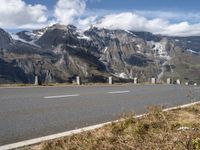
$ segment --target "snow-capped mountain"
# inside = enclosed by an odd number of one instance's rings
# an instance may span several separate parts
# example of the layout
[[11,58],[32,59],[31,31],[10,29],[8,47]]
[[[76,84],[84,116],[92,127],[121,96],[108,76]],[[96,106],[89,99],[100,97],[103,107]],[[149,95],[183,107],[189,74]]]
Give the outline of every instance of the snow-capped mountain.
[[[22,31],[15,34],[9,34],[1,29],[0,32],[0,83],[12,83],[17,82],[32,83],[34,79],[34,75],[37,74],[43,82],[63,82],[70,81],[74,76],[79,75],[85,80],[99,82],[106,81],[108,76],[112,75],[118,80],[129,80],[137,77],[141,80],[146,80],[151,77],[157,77],[161,80],[172,76],[176,78],[180,78],[194,82],[200,82],[200,73],[198,67],[200,63],[199,54],[192,51],[197,51],[190,45],[186,47],[185,45],[180,43],[183,38],[160,36],[162,35],[156,35],[146,32],[138,32],[122,30],[111,30],[92,27],[84,31],[78,29],[72,25],[65,26],[57,24],[42,29],[30,31]],[[196,70],[196,72],[191,76],[189,72]]]

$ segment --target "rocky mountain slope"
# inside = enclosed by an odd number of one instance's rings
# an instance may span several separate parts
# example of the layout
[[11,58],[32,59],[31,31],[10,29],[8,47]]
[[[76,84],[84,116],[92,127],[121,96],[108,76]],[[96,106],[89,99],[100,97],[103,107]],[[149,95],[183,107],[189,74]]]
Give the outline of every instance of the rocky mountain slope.
[[76,75],[80,76],[86,81],[101,82],[105,82],[110,75],[114,76],[116,80],[128,81],[137,76],[142,81],[146,81],[151,77],[157,77],[161,81],[168,77],[180,78],[186,81],[195,82],[200,82],[200,56],[198,50],[200,39],[199,37],[169,37],[158,35],[154,35],[147,32],[137,32],[121,30],[117,30],[99,29],[95,27],[91,27],[87,30],[83,31],[78,30],[75,26],[70,25],[66,26],[55,24],[55,25],[42,29],[30,31],[22,31],[15,34],[10,34],[1,29],[0,30],[0,83],[34,83],[34,75],[38,75],[41,81],[45,83],[54,82],[71,82]]

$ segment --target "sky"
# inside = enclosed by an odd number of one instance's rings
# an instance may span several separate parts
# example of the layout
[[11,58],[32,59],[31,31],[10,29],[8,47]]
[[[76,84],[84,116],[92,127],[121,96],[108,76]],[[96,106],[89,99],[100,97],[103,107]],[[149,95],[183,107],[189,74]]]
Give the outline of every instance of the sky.
[[92,25],[99,28],[118,29],[140,31],[146,31],[158,34],[177,36],[200,36],[200,0],[1,0],[0,11],[0,27],[9,30],[14,30],[37,29],[52,25],[56,23],[67,25],[72,24],[81,29],[86,29]]

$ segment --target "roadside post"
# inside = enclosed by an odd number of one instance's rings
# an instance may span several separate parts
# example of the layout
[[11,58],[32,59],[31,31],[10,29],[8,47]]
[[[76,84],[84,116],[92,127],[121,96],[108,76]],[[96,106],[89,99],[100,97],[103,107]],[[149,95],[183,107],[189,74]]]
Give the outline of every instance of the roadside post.
[[176,85],[181,85],[181,83],[180,79],[177,79],[176,83],[178,84]]
[[113,79],[111,75],[108,79],[109,80],[109,84],[112,85],[113,83]]
[[34,85],[37,86],[39,85],[38,78],[37,74],[35,77],[35,80]]
[[156,84],[157,80],[156,82],[156,78],[152,78],[151,81],[152,84]]
[[136,76],[134,79],[134,84],[138,84],[138,78]]
[[81,85],[81,80],[79,76],[77,76],[76,79],[77,85]]
[[172,82],[171,78],[167,78],[167,84],[172,84]]

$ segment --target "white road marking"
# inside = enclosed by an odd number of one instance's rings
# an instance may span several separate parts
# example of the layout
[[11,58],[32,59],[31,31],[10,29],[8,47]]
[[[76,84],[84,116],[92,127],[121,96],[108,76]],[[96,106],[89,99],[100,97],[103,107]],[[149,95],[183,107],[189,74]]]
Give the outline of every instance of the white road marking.
[[36,88],[38,86],[27,86],[23,87],[0,87],[0,89],[25,89]]
[[116,94],[129,93],[131,91],[128,90],[126,91],[117,91],[107,92],[110,94]]
[[53,96],[49,96],[43,97],[46,99],[60,98],[72,97],[76,97],[81,96],[79,94],[75,94],[73,95],[61,95]]

